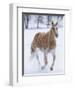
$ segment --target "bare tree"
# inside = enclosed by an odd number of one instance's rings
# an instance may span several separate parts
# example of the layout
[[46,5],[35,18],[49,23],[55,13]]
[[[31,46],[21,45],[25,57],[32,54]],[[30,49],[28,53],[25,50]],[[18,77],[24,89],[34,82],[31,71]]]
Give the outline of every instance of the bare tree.
[[42,21],[43,17],[40,15],[38,15],[37,20],[37,28],[39,28],[39,23],[43,23],[43,19]]
[[47,17],[47,26],[48,28],[51,20],[51,19],[49,15]]
[[27,13],[25,16],[25,28],[28,29],[28,28],[30,17]]

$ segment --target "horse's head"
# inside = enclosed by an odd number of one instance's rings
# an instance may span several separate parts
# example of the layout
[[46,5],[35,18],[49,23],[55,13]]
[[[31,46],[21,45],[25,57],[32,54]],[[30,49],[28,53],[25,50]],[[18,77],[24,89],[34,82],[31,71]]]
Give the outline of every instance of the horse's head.
[[53,31],[56,37],[58,37],[58,22],[55,23],[55,25],[52,21],[52,27],[51,28]]

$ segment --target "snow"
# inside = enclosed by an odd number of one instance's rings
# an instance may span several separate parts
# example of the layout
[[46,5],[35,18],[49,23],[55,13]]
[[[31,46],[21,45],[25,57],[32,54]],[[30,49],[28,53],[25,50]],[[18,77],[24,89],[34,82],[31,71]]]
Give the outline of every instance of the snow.
[[30,49],[31,51],[30,47],[31,49],[31,44],[35,34],[38,32],[46,32],[50,29],[37,29],[33,30],[35,29],[24,30],[24,75],[39,75],[37,74],[42,75],[53,75],[60,74],[64,74],[64,61],[65,63],[64,56],[64,28],[60,27],[58,31],[59,35],[59,37],[55,40],[57,41],[56,54],[56,58],[54,67],[53,71],[50,71],[50,67],[52,63],[53,58],[52,57],[51,53],[48,54],[48,64],[42,71],[41,67],[45,65],[44,64],[43,57],[44,57],[42,52],[40,51],[38,51],[39,58],[40,62],[40,65],[38,62],[35,56],[33,57],[35,58],[31,59],[31,55],[30,51],[31,53]]

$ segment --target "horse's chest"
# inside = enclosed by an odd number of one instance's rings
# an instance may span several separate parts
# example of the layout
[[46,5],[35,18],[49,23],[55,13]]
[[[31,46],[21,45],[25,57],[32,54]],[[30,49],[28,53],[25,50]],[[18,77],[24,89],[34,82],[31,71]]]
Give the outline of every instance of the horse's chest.
[[49,42],[49,48],[52,49],[56,47],[56,41],[54,40],[50,41]]

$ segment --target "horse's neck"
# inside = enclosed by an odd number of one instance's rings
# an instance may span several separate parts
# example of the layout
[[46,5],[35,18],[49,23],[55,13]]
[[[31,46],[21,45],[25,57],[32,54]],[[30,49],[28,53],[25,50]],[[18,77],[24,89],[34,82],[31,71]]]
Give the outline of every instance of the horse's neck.
[[55,40],[55,35],[52,29],[48,32],[48,34],[49,32],[48,37],[50,41],[52,40]]
[[56,47],[56,42],[55,35],[53,31],[54,30],[50,30],[48,33],[48,48],[52,48],[51,49]]

